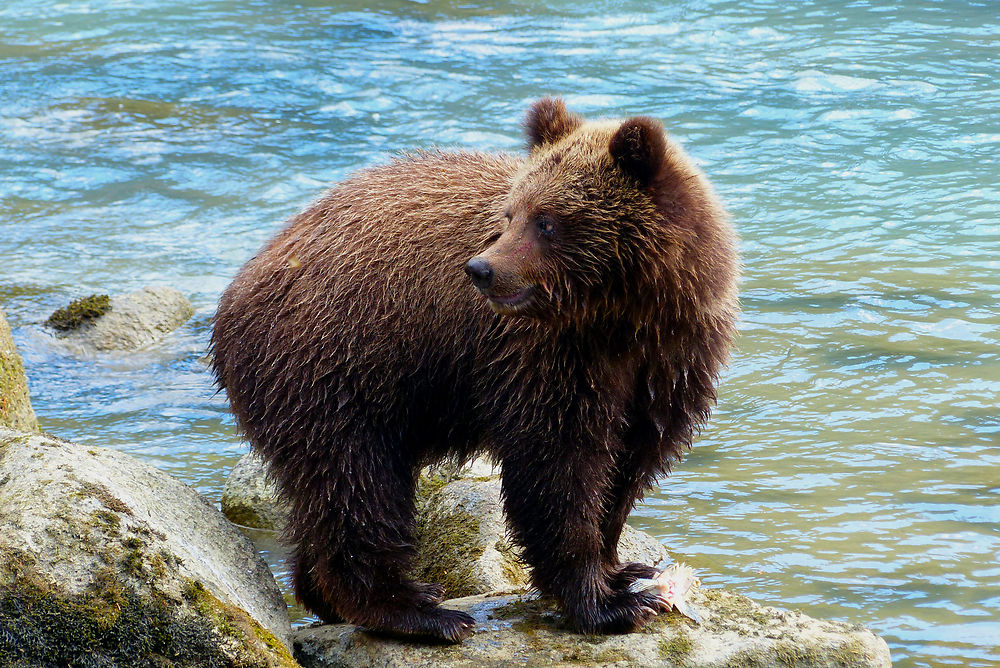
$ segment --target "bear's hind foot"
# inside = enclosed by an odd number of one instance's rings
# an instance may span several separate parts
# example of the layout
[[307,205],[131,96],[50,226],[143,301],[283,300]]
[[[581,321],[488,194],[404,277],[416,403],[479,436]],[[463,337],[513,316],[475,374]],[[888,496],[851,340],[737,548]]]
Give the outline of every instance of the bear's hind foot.
[[434,616],[427,621],[431,635],[451,643],[459,643],[471,635],[475,627],[475,621],[469,614],[459,611],[441,608],[436,608]]
[[404,612],[399,611],[369,620],[361,625],[370,632],[395,636],[417,637],[455,644],[459,643],[471,635],[475,627],[475,620],[464,612],[437,607],[427,609],[409,610]]

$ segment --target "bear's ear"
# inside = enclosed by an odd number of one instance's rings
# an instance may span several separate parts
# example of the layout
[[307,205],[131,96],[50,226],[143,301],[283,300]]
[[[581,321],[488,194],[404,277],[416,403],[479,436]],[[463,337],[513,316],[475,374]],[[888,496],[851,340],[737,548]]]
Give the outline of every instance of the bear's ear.
[[583,122],[581,117],[568,111],[562,98],[544,97],[535,102],[528,111],[524,123],[525,130],[528,140],[528,149],[532,150],[543,144],[552,143],[579,128]]
[[662,169],[666,158],[666,142],[662,125],[656,120],[649,117],[641,116],[625,120],[612,138],[609,145],[609,151],[616,164],[625,172],[633,177],[644,187],[651,185]]

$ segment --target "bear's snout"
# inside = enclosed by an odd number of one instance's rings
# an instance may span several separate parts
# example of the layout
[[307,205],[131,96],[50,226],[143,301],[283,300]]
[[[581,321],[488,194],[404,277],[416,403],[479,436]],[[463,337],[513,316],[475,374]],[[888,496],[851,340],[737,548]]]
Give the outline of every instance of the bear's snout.
[[465,267],[465,271],[472,281],[476,288],[484,292],[488,290],[492,287],[494,280],[494,271],[489,262],[480,256],[476,256],[469,260]]

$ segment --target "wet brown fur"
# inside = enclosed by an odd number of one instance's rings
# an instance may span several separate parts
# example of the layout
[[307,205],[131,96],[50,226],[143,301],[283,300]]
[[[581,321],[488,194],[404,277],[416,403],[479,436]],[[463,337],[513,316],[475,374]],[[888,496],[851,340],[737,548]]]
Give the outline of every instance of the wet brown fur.
[[[552,98],[534,104],[526,120],[530,156],[421,152],[355,174],[298,216],[242,269],[221,299],[212,339],[214,369],[247,439],[268,461],[293,510],[288,536],[296,545],[295,581],[298,599],[328,622],[343,619],[375,629],[459,640],[471,631],[471,618],[437,606],[443,593],[439,586],[411,582],[407,574],[413,554],[413,495],[418,468],[443,457],[465,458],[484,450],[501,463],[506,514],[540,591],[558,596],[572,622],[584,632],[627,632],[640,626],[662,607],[652,595],[629,593],[628,584],[655,571],[642,564],[619,564],[616,547],[626,516],[659,474],[680,458],[715,402],[715,382],[736,330],[738,265],[734,234],[707,180],[655,121],[641,117],[622,122],[586,123]],[[469,283],[462,266],[476,254],[490,261],[497,278],[484,297]],[[527,304],[510,307],[493,301],[529,288],[533,296]]]

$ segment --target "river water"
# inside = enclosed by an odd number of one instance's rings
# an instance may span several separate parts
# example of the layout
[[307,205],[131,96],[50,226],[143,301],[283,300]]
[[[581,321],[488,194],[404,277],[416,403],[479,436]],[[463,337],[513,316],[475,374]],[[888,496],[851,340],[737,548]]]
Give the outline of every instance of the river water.
[[[722,385],[718,410],[690,456],[635,514],[634,521],[702,571],[704,582],[819,616],[868,625],[888,639],[898,666],[983,666],[1000,664],[1000,148],[1000,12],[994,2],[685,1],[650,9],[648,2],[388,1],[377,11],[352,2],[125,0],[5,0],[0,7],[0,297],[27,363],[34,404],[44,429],[69,439],[122,449],[172,473],[217,501],[227,472],[243,452],[222,396],[215,394],[203,359],[215,301],[239,266],[290,216],[331,183],[398,150],[434,146],[519,151],[519,121],[527,104],[542,93],[562,93],[572,108],[592,117],[642,113],[659,117],[713,178],[740,228],[745,265],[742,337]],[[148,284],[177,286],[193,301],[198,315],[159,347],[142,353],[81,359],[68,355],[38,324],[69,299],[97,292],[124,292]],[[281,572],[281,553],[261,537],[264,553]]]

